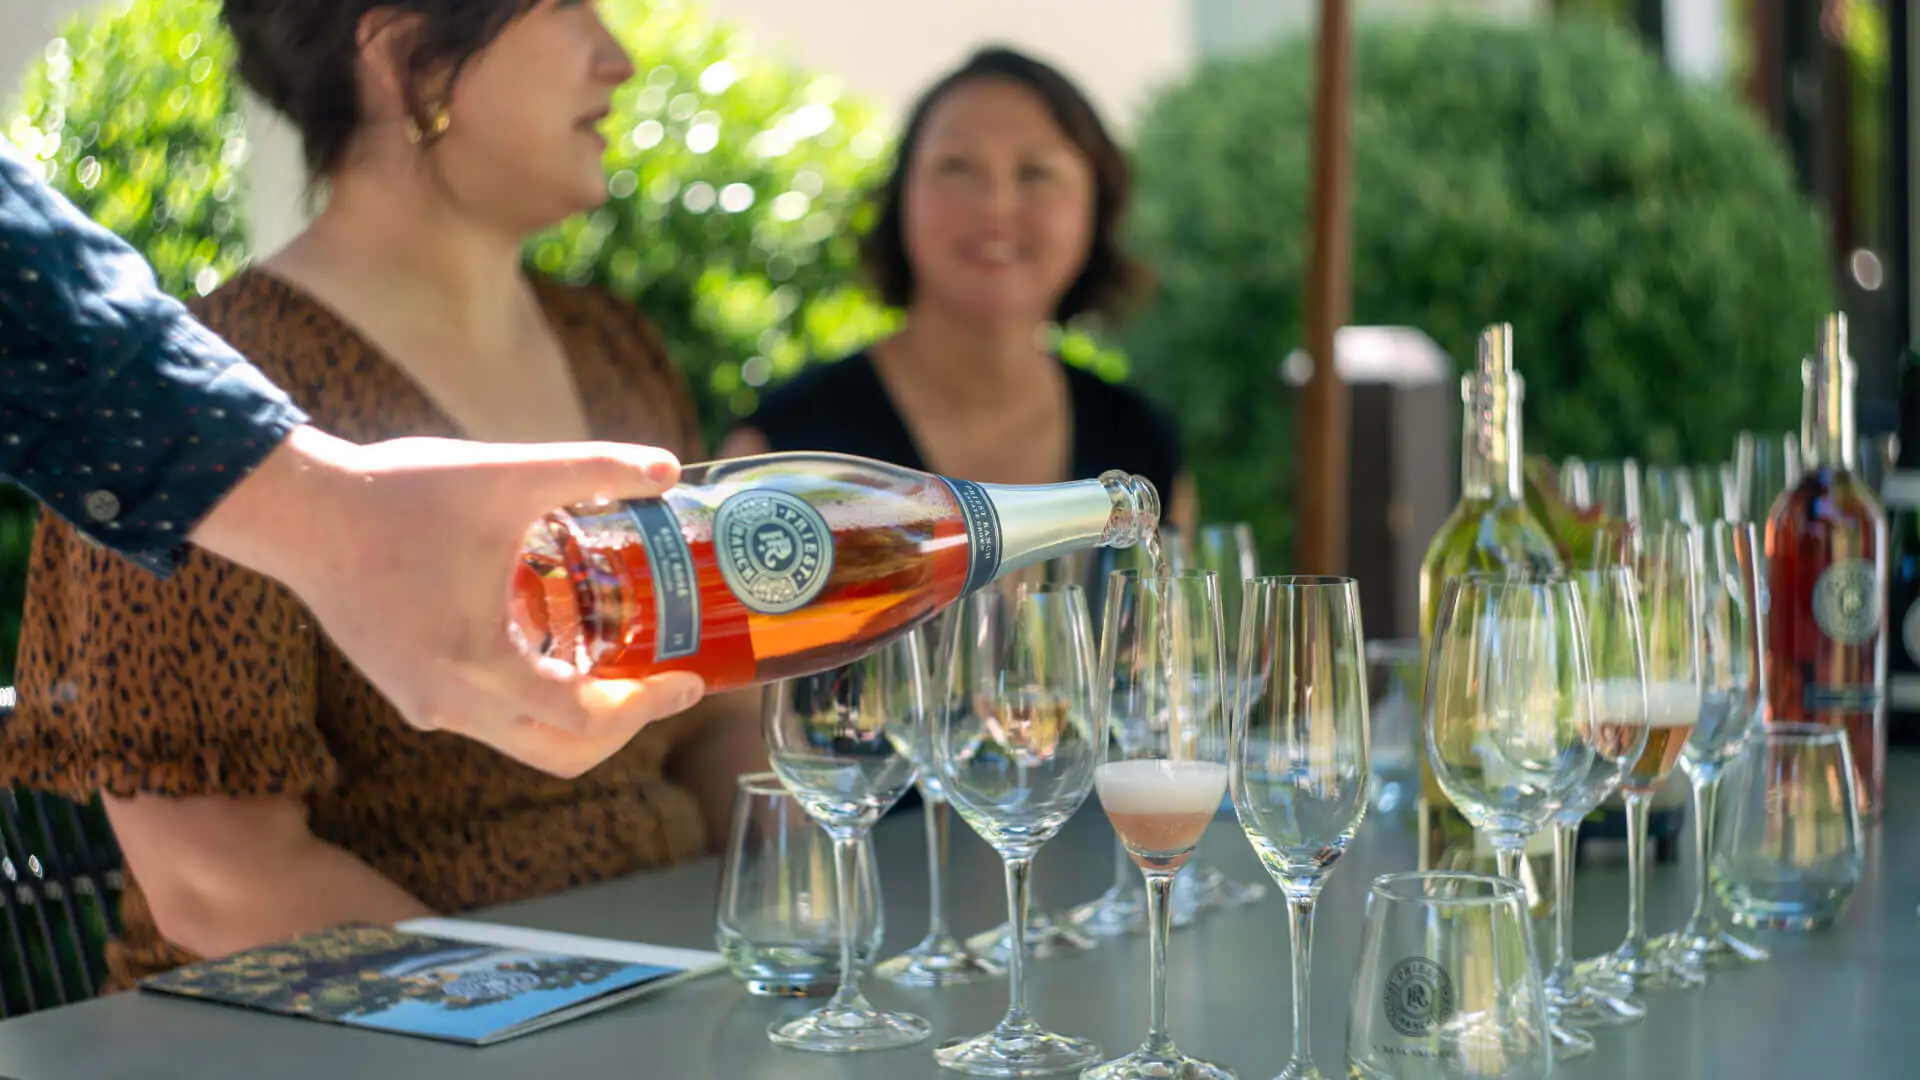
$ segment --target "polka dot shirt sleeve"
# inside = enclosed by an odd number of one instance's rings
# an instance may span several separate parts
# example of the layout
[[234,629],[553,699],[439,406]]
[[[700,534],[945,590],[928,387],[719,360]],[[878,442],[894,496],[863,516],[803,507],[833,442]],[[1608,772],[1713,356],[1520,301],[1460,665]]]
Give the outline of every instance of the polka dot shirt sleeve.
[[163,577],[182,559],[186,534],[306,417],[275,385],[158,288],[148,265],[135,251],[35,178],[9,143],[0,138],[0,476],[22,486],[81,531]]

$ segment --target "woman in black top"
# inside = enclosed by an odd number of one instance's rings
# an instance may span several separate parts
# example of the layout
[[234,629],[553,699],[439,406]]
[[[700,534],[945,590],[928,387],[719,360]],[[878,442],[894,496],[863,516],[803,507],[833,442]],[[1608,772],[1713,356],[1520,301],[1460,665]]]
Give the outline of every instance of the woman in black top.
[[1117,316],[1143,276],[1117,247],[1130,187],[1127,160],[1081,92],[1050,66],[1010,50],[988,48],[928,90],[910,115],[895,168],[879,194],[880,219],[863,244],[863,262],[882,299],[907,313],[899,333],[837,363],[814,368],[766,394],[752,419],[726,439],[724,457],[776,450],[826,450],[850,453],[980,482],[1035,485],[1091,477],[1111,468],[1144,475],[1160,490],[1170,521],[1190,531],[1197,510],[1174,423],[1134,390],[1102,381],[1046,352],[1049,326],[1083,315]]

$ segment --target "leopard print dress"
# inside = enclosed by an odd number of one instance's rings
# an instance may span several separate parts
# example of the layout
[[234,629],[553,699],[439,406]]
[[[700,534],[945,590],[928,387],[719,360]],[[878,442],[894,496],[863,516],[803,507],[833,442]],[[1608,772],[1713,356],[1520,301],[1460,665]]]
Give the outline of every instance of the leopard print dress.
[[[688,857],[704,849],[706,830],[693,796],[667,779],[667,758],[689,731],[684,717],[652,725],[605,763],[573,781],[556,779],[458,736],[412,729],[317,627],[297,598],[272,580],[198,550],[165,582],[45,515],[35,537],[18,669],[19,708],[0,736],[0,781],[85,800],[95,796],[296,796],[305,801],[313,834],[355,855],[433,909],[448,912],[526,898]],[[267,272],[250,269],[194,305],[194,314],[257,364],[327,431],[361,444],[402,436],[459,437],[458,428],[399,368],[315,298]],[[687,389],[650,324],[607,293],[534,278],[534,287],[568,355],[593,438],[662,445],[688,458],[699,455],[698,423]],[[132,875],[120,905],[124,930],[107,948],[113,987],[196,959],[162,937]]]

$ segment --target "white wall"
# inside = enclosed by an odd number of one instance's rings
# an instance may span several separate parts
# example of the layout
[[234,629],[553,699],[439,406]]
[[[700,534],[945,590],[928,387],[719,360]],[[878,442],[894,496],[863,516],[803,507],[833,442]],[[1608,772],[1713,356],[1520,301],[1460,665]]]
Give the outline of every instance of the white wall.
[[70,15],[85,6],[83,0],[0,0],[0,107],[4,107],[16,91],[29,66]]

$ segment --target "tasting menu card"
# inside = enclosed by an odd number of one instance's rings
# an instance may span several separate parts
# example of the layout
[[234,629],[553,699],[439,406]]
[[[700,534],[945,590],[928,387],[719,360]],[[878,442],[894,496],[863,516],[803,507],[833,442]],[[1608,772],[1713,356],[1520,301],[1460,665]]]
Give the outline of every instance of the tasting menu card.
[[456,919],[432,918],[406,921],[395,926],[346,925],[170,971],[141,981],[141,989],[301,1018],[478,1046],[496,1043],[570,1020],[724,967],[719,953],[670,948]]

